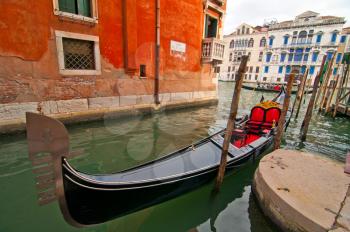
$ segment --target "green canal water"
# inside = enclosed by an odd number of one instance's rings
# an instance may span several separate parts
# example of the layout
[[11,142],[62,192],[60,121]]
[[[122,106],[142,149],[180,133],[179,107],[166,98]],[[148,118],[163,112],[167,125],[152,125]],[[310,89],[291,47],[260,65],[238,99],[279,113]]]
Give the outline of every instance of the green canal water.
[[[49,231],[56,232],[76,231],[93,232],[156,231],[245,231],[268,232],[277,230],[263,215],[255,202],[251,192],[251,181],[258,162],[250,163],[230,173],[225,179],[221,192],[215,198],[211,198],[212,183],[177,198],[101,225],[81,229],[73,228],[64,221],[56,202],[41,207],[37,205],[34,178],[28,158],[25,135],[0,136],[0,232],[45,232]],[[225,127],[230,105],[234,83],[219,83],[219,104],[215,106],[180,110],[145,116],[136,116],[125,119],[112,120],[107,115],[103,121],[80,124],[68,127],[72,150],[84,149],[84,155],[71,160],[73,166],[83,171],[93,173],[106,173],[115,172],[157,158],[191,143]],[[306,142],[301,144],[298,138],[300,125],[307,105],[303,105],[301,116],[298,120],[292,120],[283,141],[283,146],[292,149],[297,149],[317,153],[344,162],[346,152],[350,147],[350,120],[345,118],[332,119],[321,115],[315,115],[312,120]],[[239,114],[249,113],[249,109],[260,100],[262,93],[242,90]],[[265,99],[273,98],[273,94],[264,94]]]

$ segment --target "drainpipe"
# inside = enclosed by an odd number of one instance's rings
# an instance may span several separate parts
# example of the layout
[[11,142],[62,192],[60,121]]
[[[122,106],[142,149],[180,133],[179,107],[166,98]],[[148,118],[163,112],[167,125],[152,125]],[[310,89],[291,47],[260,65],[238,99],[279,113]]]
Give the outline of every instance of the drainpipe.
[[155,84],[154,93],[155,103],[156,105],[160,104],[159,97],[159,84],[160,66],[160,0],[155,0],[156,2],[156,38],[155,57]]

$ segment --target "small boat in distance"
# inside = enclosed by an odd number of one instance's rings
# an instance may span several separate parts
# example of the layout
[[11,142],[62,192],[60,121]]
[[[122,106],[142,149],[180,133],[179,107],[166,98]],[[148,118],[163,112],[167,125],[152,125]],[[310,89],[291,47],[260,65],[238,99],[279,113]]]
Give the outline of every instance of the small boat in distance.
[[[163,157],[117,173],[106,175],[95,175],[84,173],[71,166],[67,158],[70,157],[68,132],[62,123],[49,117],[33,113],[26,113],[29,156],[32,161],[34,173],[40,173],[36,180],[39,193],[39,204],[45,204],[57,199],[62,213],[65,219],[69,224],[79,227],[102,223],[168,200],[205,184],[214,179],[218,172],[225,132],[222,130],[195,143],[174,152]],[[278,96],[271,101],[262,102],[252,108],[250,115],[236,120],[236,127],[233,132],[227,159],[227,171],[241,165],[263,153],[273,142],[276,128],[281,112],[281,106],[286,93],[283,88]],[[289,120],[290,112],[288,111],[285,124]]]
[[[256,91],[267,92],[276,92],[276,93],[280,92],[281,88],[283,88],[283,86],[281,85],[275,84],[277,85],[269,84],[257,84],[256,86],[244,85],[242,85],[243,90],[244,89]],[[295,89],[291,91],[291,94],[296,94],[298,90]],[[312,88],[310,91],[310,89],[305,92],[307,94],[313,93],[312,92]]]

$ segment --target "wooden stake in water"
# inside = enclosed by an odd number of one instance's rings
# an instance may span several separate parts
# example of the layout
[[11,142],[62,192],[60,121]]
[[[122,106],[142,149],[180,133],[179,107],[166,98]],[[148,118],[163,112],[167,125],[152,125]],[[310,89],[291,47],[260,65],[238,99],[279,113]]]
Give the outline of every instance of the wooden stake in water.
[[336,116],[338,107],[341,101],[340,99],[341,99],[342,92],[344,88],[344,86],[347,81],[346,81],[348,74],[350,66],[348,63],[345,67],[345,71],[340,82],[340,85],[338,89],[338,92],[336,97],[336,101],[334,105],[333,114],[333,118],[337,117]]
[[301,140],[304,141],[305,141],[308,130],[309,124],[312,116],[312,112],[314,107],[315,100],[321,75],[322,75],[322,71],[324,67],[326,59],[326,56],[324,56],[322,62],[320,70],[314,81],[313,90],[312,95],[310,99],[306,114],[301,127]]
[[214,191],[217,192],[219,191],[222,184],[225,173],[225,171],[227,163],[227,158],[228,150],[232,135],[232,131],[234,130],[235,126],[235,119],[237,115],[239,99],[240,97],[240,93],[243,81],[243,76],[245,72],[248,59],[248,56],[243,56],[241,60],[241,63],[239,67],[238,74],[236,77],[236,82],[232,100],[229,118],[227,124],[224,140],[223,144],[220,164],[218,172],[215,186]]
[[287,85],[286,94],[285,96],[281,114],[278,122],[276,136],[275,135],[274,146],[274,150],[275,150],[280,148],[281,140],[283,135],[283,131],[285,123],[285,119],[289,106],[293,84],[296,73],[296,72],[297,71],[293,70],[289,77]]
[[[299,103],[297,109],[295,117],[295,119],[297,119],[299,114],[302,102],[305,94],[306,94],[305,91],[306,84],[308,73],[309,75],[309,69],[307,69],[306,72],[306,74],[303,80],[302,87],[302,91],[300,97]],[[308,86],[306,91],[308,94],[309,88]]]
[[296,97],[293,104],[291,116],[292,117],[294,110],[297,105],[299,105],[298,109],[300,108],[302,97],[304,90],[306,81],[308,74],[308,69],[307,69],[300,84],[299,85]]
[[336,88],[337,88],[340,76],[339,73],[336,78],[335,83],[333,85],[331,89],[331,92],[328,100],[327,101],[326,106],[325,113],[329,113],[330,109],[331,103],[333,99]]

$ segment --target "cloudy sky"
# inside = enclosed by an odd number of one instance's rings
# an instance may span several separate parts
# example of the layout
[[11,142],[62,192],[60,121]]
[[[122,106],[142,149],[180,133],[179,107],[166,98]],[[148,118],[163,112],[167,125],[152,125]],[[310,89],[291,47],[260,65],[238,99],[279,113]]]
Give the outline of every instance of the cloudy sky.
[[228,34],[234,31],[234,29],[242,23],[245,22],[253,26],[258,25],[262,25],[266,20],[277,19],[279,22],[292,19],[297,15],[309,10],[321,13],[321,15],[332,15],[346,17],[347,22],[346,25],[350,27],[350,0],[278,0],[227,0],[228,4],[224,30],[224,34]]

